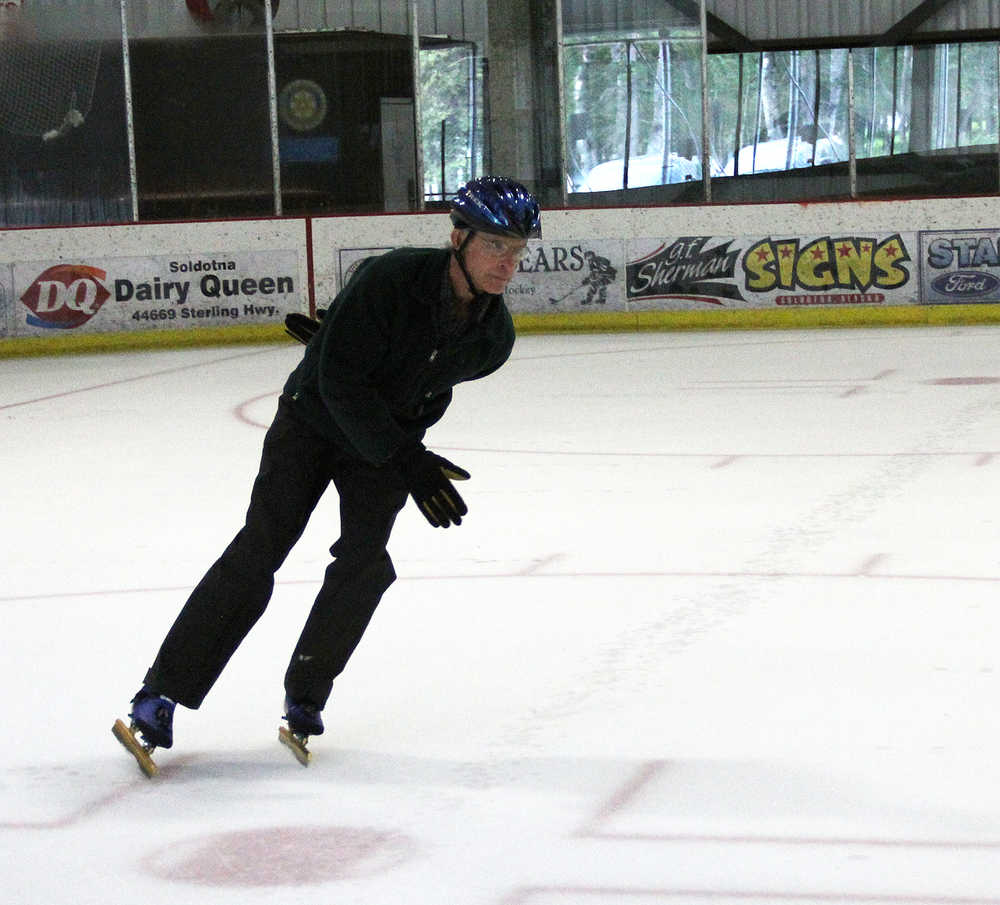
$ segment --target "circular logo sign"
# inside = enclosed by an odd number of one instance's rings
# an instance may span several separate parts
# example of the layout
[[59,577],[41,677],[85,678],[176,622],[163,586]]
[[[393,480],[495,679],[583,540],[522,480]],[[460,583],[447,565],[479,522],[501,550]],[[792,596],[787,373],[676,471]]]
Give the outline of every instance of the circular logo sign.
[[279,95],[278,102],[279,116],[282,122],[295,131],[302,132],[314,129],[322,123],[326,116],[328,107],[325,93],[319,84],[309,79],[295,79],[284,86]]

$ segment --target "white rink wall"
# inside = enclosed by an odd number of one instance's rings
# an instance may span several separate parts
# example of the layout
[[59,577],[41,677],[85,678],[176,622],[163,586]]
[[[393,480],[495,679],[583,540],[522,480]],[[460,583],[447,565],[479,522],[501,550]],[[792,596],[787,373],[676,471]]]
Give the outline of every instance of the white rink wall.
[[[784,312],[807,326],[818,310],[851,323],[886,322],[876,310],[921,306],[959,308],[974,320],[990,320],[1000,296],[1000,199],[993,197],[725,206],[718,205],[550,210],[543,213],[543,239],[531,242],[531,253],[508,289],[508,306],[522,322],[558,330],[578,329],[580,324],[622,328],[668,325],[671,312],[706,319],[705,326],[728,311],[748,327],[761,312]],[[445,245],[450,226],[446,213],[424,213],[0,230],[0,341],[0,354],[16,340],[156,332],[167,338],[189,327],[221,329],[228,335],[280,332],[285,313],[327,305],[360,258],[400,245]]]

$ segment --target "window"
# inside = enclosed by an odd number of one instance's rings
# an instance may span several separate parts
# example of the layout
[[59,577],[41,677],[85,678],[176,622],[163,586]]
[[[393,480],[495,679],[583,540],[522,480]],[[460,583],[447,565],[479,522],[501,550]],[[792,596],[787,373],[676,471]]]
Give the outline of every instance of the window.
[[[739,98],[740,108],[735,115],[741,127],[734,131],[738,146],[730,149],[720,173],[717,169],[712,175],[735,176],[795,169],[847,160],[848,79],[847,75],[848,55],[846,50],[828,51],[790,51],[715,57],[711,59],[710,76],[732,82],[732,76],[721,75],[735,65],[739,71],[736,91],[719,93],[721,97]],[[719,133],[717,139],[720,143],[726,137]]]
[[427,202],[445,201],[470,179],[482,174],[484,121],[483,108],[483,63],[472,44],[461,43],[435,47],[423,47],[420,53],[421,99],[421,139],[422,143],[424,196]]
[[575,43],[565,48],[564,59],[568,129],[568,181],[572,192],[596,192],[701,180],[701,108],[700,41],[695,37],[679,37],[668,41],[635,39]]
[[[997,189],[998,93],[998,44],[992,42],[915,46],[790,50],[711,55],[708,59],[708,138],[711,177],[720,180],[720,200],[843,196],[849,192],[850,116],[854,117],[858,188],[862,194],[978,192]],[[701,180],[700,40],[675,36],[665,41],[632,37],[567,43],[564,49],[566,96],[568,183],[571,192],[612,192]],[[756,195],[744,177],[770,176]],[[811,173],[811,182],[783,178],[804,171]],[[919,156],[933,155],[934,166],[920,163]]]

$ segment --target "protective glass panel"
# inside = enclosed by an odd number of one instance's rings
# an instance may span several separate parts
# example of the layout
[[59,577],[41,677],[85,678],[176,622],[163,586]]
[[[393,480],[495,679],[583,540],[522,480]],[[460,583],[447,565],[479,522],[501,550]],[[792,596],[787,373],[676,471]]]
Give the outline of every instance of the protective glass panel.
[[909,126],[909,77],[911,55],[908,47],[879,47],[854,51],[856,156],[860,159],[890,156],[905,151],[908,146]]
[[701,133],[702,129],[700,52],[702,43],[696,38],[671,41],[637,41],[630,44],[632,80],[630,119],[630,135],[629,186],[657,185],[701,180]]
[[775,200],[790,197],[821,197],[847,193],[848,127],[848,51],[839,49],[714,55],[709,58],[709,87],[713,113],[712,124],[713,177],[723,177],[713,189],[713,197],[728,200]]
[[7,2],[0,4],[0,220],[0,225],[19,226],[117,222],[131,219],[126,122],[119,0],[92,3],[86,17],[66,15],[64,4],[39,0],[31,3]]
[[484,66],[471,43],[421,48],[420,72],[421,78],[421,133],[424,173],[424,198],[429,204],[446,201],[466,182],[482,174],[484,122],[483,110]]
[[571,191],[596,192],[625,188],[626,116],[628,89],[628,45],[624,42],[569,45],[564,49],[564,63],[566,90],[568,177]]
[[139,212],[141,220],[189,219],[273,214],[275,209],[269,107],[267,50],[263,4],[248,2],[189,2],[185,5],[130,6],[128,22]]
[[672,198],[702,178],[701,34],[695,6],[682,13],[669,4],[652,3],[587,5],[569,2],[563,4],[564,30],[563,62],[566,126],[567,184],[570,192],[587,194],[641,190],[641,199]]
[[867,49],[855,52],[855,117],[858,195],[956,195],[997,191],[999,179],[997,153],[998,119],[997,61],[998,45],[994,42]]
[[597,192],[682,183],[701,179],[701,100],[700,41],[629,41],[568,46],[564,53],[567,90],[569,183],[573,192]]
[[275,35],[277,103],[283,213],[369,212],[413,210],[416,203],[416,169],[412,45],[409,36],[358,31],[331,31],[306,33],[292,32]]
[[998,42],[983,43],[959,45],[957,49],[958,57],[958,72],[955,89],[956,105],[956,146],[992,145],[998,141]]

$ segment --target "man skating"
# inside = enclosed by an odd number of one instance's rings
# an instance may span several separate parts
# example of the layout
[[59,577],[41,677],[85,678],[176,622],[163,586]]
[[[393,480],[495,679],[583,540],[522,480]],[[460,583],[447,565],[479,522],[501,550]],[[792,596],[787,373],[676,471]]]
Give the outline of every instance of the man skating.
[[286,732],[305,754],[305,739],[325,731],[321,715],[336,677],[344,668],[395,574],[386,546],[397,514],[411,495],[432,527],[459,525],[468,510],[452,481],[468,479],[469,473],[424,447],[424,432],[444,415],[456,384],[490,375],[508,359],[514,342],[513,323],[501,297],[525,251],[527,239],[540,236],[539,204],[522,185],[507,179],[485,176],[462,187],[452,204],[450,246],[440,249],[399,249],[365,261],[334,300],[308,343],[302,361],[286,380],[274,419],[265,437],[260,468],[253,488],[245,525],[194,590],[169,631],[131,706],[131,727],[116,723],[115,735],[139,758],[128,738],[147,749],[172,747],[172,719],[176,703],[196,710],[241,642],[263,613],[272,595],[275,573],[305,529],[308,519],[331,481],[340,496],[340,536],[330,549],[333,557],[289,663],[284,679]]

